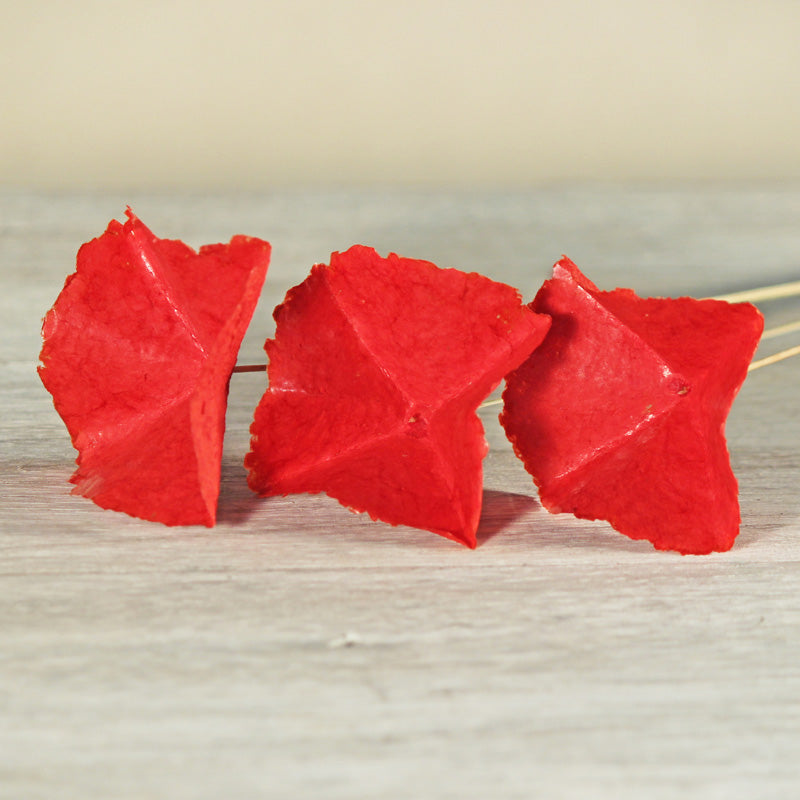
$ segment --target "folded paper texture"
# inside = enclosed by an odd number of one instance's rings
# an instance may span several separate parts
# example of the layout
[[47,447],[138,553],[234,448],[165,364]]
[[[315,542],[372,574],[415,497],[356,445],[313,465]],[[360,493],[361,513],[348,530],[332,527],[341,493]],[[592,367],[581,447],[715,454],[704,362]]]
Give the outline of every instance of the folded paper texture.
[[269,388],[257,408],[252,428],[252,448],[246,459],[251,488],[263,495],[324,491],[350,508],[387,522],[426,529],[474,547],[482,500],[482,461],[488,449],[476,409],[508,371],[519,365],[541,341],[549,326],[549,318],[525,308],[516,290],[485,277],[393,255],[383,258],[370,248],[356,245],[344,253],[333,253],[330,265],[318,265],[275,311],[276,335],[265,344],[269,360]]
[[648,539],[656,548],[698,554],[731,549],[739,528],[738,486],[730,465],[724,434],[725,422],[735,396],[743,382],[763,328],[763,317],[753,305],[712,300],[641,298],[626,288],[603,293],[568,258],[563,258],[530,305],[533,310],[552,315],[552,330],[542,345],[507,380],[501,421],[516,451],[537,484],[543,504],[552,512],[569,512],[583,518],[608,520],[614,528],[634,539]]
[[196,252],[181,242],[156,238],[129,209],[125,224],[112,220],[104,234],[82,246],[78,254],[76,268],[44,321],[39,373],[79,452],[73,490],[102,506],[170,525],[215,524],[228,384],[239,346],[260,294],[271,254],[268,242],[238,235],[228,244],[206,245]]

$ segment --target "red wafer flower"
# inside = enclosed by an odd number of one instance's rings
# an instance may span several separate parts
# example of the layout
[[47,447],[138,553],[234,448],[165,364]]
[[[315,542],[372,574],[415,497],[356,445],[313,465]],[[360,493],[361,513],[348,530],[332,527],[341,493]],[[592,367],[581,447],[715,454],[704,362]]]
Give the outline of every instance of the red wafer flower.
[[128,210],[125,224],[112,220],[105,233],[79,249],[76,272],[69,277],[55,304],[44,319],[40,375],[79,452],[73,492],[91,498],[97,505],[170,525],[215,523],[228,382],[239,346],[256,305],[269,263],[269,243],[238,235],[228,244],[207,245],[196,252],[181,242],[158,239]]
[[305,282],[291,290],[275,312],[276,337],[266,343],[269,365],[269,388],[257,408],[252,428],[252,449],[246,458],[251,488],[263,495],[326,492],[354,511],[366,511],[375,519],[427,529],[474,548],[482,500],[482,460],[488,450],[476,409],[507,372],[520,364],[541,341],[549,326],[548,318],[526,309],[515,289],[480,276],[392,255],[384,259],[369,247],[356,246],[344,253],[333,253],[330,265],[316,265]]
[[724,435],[725,420],[746,373],[763,328],[763,318],[754,306],[709,300],[641,298],[628,289],[601,292],[568,258],[562,259],[530,305],[533,310],[552,315],[552,328],[544,343],[507,380],[501,421],[516,451],[539,488],[542,502],[551,512],[570,512],[581,518],[608,520],[615,529],[634,539],[647,539],[660,549],[699,554],[730,549],[738,532],[740,520],[737,483],[730,466]]

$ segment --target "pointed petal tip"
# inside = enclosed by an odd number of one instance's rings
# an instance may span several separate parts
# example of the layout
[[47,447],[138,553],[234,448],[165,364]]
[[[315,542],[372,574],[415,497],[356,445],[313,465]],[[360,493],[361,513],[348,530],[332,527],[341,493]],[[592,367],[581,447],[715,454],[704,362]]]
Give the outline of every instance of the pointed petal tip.
[[478,544],[476,535],[473,533],[471,537],[467,537],[458,541],[469,549],[474,550],[477,548]]
[[569,257],[563,255],[561,259],[554,265],[552,279],[567,280],[575,283],[582,288],[590,292],[597,292],[601,290],[589,279]]

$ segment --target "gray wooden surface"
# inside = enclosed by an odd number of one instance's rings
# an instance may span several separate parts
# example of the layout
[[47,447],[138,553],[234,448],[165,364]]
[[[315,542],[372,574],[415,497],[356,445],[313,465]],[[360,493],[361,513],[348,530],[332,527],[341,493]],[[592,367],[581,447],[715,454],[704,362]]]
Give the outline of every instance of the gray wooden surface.
[[[67,492],[74,456],[65,430],[35,374],[41,317],[57,296],[81,242],[98,234],[128,203],[157,234],[200,244],[247,232],[273,241],[273,267],[239,360],[259,360],[273,305],[317,262],[355,242],[474,271],[517,285],[529,297],[563,251],[604,288],[629,284],[643,294],[712,294],[800,277],[800,186],[759,189],[567,189],[535,193],[289,192],[268,196],[0,196],[0,798],[141,798],[298,797],[787,798],[800,796],[800,359],[752,373],[734,406],[727,433],[741,490],[743,530],[731,553],[684,558],[627,540],[603,525],[544,513],[493,416],[484,412],[490,445],[480,547],[474,552],[424,532],[385,526],[351,514],[327,498],[302,496],[263,501],[249,494],[241,465],[250,416],[263,388],[263,376],[239,375],[232,382],[218,528],[169,529],[103,510]],[[764,305],[769,325],[800,318],[800,301]],[[797,342],[790,337],[763,345],[762,354]]]

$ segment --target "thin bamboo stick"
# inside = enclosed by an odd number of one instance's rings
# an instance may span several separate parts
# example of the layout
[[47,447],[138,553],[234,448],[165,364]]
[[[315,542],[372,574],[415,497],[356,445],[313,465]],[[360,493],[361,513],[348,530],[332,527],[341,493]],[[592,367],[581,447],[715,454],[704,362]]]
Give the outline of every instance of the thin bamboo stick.
[[791,282],[762,287],[744,291],[716,296],[710,299],[722,300],[730,303],[741,302],[747,302],[756,303],[762,301],[777,299],[800,295],[800,280]]
[[800,355],[800,345],[784,350],[767,357],[751,362],[748,368],[748,372],[767,366],[797,355]]
[[494,400],[483,402],[479,407],[479,409],[483,409],[503,404],[503,400],[500,398]]
[[231,372],[236,373],[263,372],[267,370],[267,364],[254,364],[252,365],[236,365]]
[[762,341],[800,330],[800,321],[794,321],[796,322],[789,323],[770,329],[764,331],[761,338]]
[[[755,302],[782,298],[800,295],[800,281],[786,283],[757,288],[745,291],[715,296],[709,299],[722,300],[728,302]],[[761,341],[766,340],[800,330],[800,320],[763,331]],[[750,363],[749,371],[774,363],[797,354],[799,348],[791,348],[772,356]],[[236,365],[233,369],[233,373],[240,373],[263,372],[267,370],[267,364],[255,364],[251,365]],[[485,408],[501,404],[503,400],[494,400],[482,404],[479,408]]]

